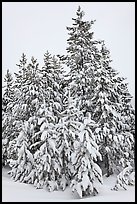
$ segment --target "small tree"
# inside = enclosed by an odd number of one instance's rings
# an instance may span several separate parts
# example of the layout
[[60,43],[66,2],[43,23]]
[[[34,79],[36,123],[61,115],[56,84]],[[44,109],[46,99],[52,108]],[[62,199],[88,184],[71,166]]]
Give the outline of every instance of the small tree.
[[55,119],[53,113],[50,108],[49,108],[45,106],[43,104],[39,110],[39,112],[41,116],[42,117],[38,119],[38,124],[40,127],[40,131],[35,134],[35,135],[39,135],[40,139],[38,143],[40,144],[36,151],[34,155],[35,160],[36,174],[35,186],[38,188],[48,187],[49,191],[54,190],[59,187],[58,186],[58,182],[61,171],[61,162],[59,152],[57,148],[56,147],[56,138],[55,123]]
[[90,112],[89,115],[87,112],[87,118],[86,116],[83,120],[83,124],[81,124],[79,133],[76,136],[73,147],[74,147],[74,152],[72,152],[71,159],[72,164],[73,168],[73,174],[71,184],[72,189],[77,191],[77,192],[82,199],[83,196],[92,195],[96,195],[98,192],[98,188],[96,185],[97,181],[98,181],[103,184],[102,173],[102,172],[100,168],[97,164],[97,158],[101,160],[101,155],[99,152],[99,148],[96,142],[96,138],[92,131],[92,129],[95,125],[94,121],[91,120]]
[[81,116],[81,114],[79,110],[76,107],[76,100],[72,100],[74,99],[70,97],[70,90],[66,89],[65,92],[65,97],[63,101],[63,105],[64,109],[61,113],[61,118],[56,126],[57,136],[57,148],[59,151],[60,157],[62,161],[62,169],[61,171],[62,175],[62,179],[60,179],[60,186],[63,190],[65,189],[67,185],[69,185],[72,178],[72,174],[71,170],[72,170],[71,158],[71,154],[73,150],[73,144],[75,139],[75,135],[77,134],[80,122],[78,120],[78,115],[80,120]]
[[9,142],[14,139],[14,133],[13,118],[12,111],[14,99],[14,95],[15,95],[13,86],[14,82],[11,74],[8,69],[7,72],[6,76],[5,74],[4,82],[6,83],[4,87],[2,88],[5,88],[4,91],[2,99],[2,164],[3,166],[7,164],[9,155],[7,149],[8,151]]
[[9,173],[11,176],[15,181],[19,180],[21,182],[30,183],[34,183],[35,173],[33,166],[34,168],[34,160],[33,156],[30,151],[29,148],[30,143],[29,140],[30,124],[29,126],[28,122],[24,122],[22,126],[22,129],[18,137],[17,139],[16,137],[16,142],[18,149],[18,158],[15,160],[11,159],[10,161],[10,165],[12,168],[10,172]]
[[112,189],[112,190],[116,190],[116,191],[120,188],[124,188],[122,189],[127,190],[127,186],[130,185],[134,185],[135,181],[135,172],[133,170],[132,166],[129,164],[131,163],[127,163],[126,167],[118,174],[117,179],[115,185]]

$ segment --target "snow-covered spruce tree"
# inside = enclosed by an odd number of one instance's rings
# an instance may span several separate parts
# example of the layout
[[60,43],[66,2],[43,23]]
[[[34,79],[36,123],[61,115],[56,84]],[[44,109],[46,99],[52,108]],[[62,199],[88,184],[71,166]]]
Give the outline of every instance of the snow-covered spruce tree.
[[17,74],[16,72],[15,75],[14,86],[13,86],[15,93],[14,97],[14,101],[12,110],[12,114],[14,117],[14,119],[12,123],[14,125],[14,129],[13,134],[14,134],[14,138],[10,141],[8,149],[9,155],[10,155],[9,160],[10,162],[10,159],[17,159],[17,154],[16,139],[18,136],[21,130],[22,122],[23,119],[21,111],[21,105],[20,105],[22,101],[21,98],[22,94],[21,91],[23,83],[23,80],[25,75],[27,63],[27,60],[25,54],[23,53],[21,57],[20,64],[16,66],[19,66],[19,70]]
[[[17,131],[18,135],[11,143],[8,150],[12,153],[16,146],[16,152],[13,152],[17,154],[17,158],[13,158],[13,156],[10,160],[10,165],[12,168],[11,172],[10,172],[13,179],[23,181],[21,182],[33,183],[35,178],[35,169],[32,163],[28,157],[31,156],[31,159],[32,158],[39,145],[39,141],[35,140],[34,136],[39,129],[38,125],[37,124],[37,112],[38,108],[43,100],[40,87],[40,83],[38,73],[38,65],[37,61],[32,56],[31,61],[31,62],[27,64],[27,60],[25,55],[23,53],[21,61],[20,59],[19,72],[15,73],[16,77],[15,84],[14,86],[16,91],[18,94],[15,99],[15,102],[13,110],[15,121],[14,121]],[[37,144],[37,148],[36,147]]]
[[131,102],[132,98],[132,97],[128,90],[128,83],[126,83],[125,79],[121,77],[118,77],[119,86],[118,84],[117,89],[117,90],[121,97],[122,105],[123,109],[122,107],[122,118],[123,122],[125,125],[123,128],[123,130],[132,134],[135,136],[135,109],[133,107]]
[[[67,48],[67,56],[60,56],[60,59],[67,65],[70,70],[68,84],[73,81],[73,94],[74,98],[78,98],[80,110],[85,110],[85,114],[90,111],[92,117],[98,124],[97,135],[99,140],[101,152],[104,158],[102,163],[105,163],[107,171],[107,175],[110,175],[114,170],[111,164],[114,160],[116,167],[120,157],[123,158],[124,151],[122,150],[120,156],[117,154],[122,137],[118,136],[121,132],[124,124],[121,120],[122,106],[121,98],[119,94],[116,90],[118,85],[117,73],[110,65],[111,59],[110,61],[109,52],[104,45],[102,47],[103,41],[97,41],[93,39],[93,31],[91,34],[90,29],[94,22],[83,21],[84,14],[79,7],[77,11],[77,18],[73,18],[74,23],[72,27],[67,27],[70,36],[67,41],[69,46]],[[98,134],[99,128],[101,128],[100,134]],[[115,82],[114,77],[116,80]]]
[[[132,105],[131,102],[132,97],[128,90],[128,83],[126,83],[124,78],[120,77],[117,79],[119,80],[119,84],[117,88],[119,93],[121,97],[122,104],[122,108],[121,119],[123,123],[122,130],[122,134],[124,139],[123,143],[126,144],[122,146],[122,147],[126,153],[125,154],[127,159],[131,161],[132,167],[134,167],[134,159],[135,141],[135,110]],[[128,151],[129,150],[131,151]]]
[[15,159],[11,159],[10,162],[10,166],[12,167],[11,171],[8,172],[15,181],[19,180],[21,182],[30,183],[34,183],[35,173],[34,165],[34,161],[33,156],[29,149],[30,143],[30,139],[29,137],[31,133],[31,127],[30,122],[28,125],[28,121],[24,121],[22,125],[22,129],[19,134],[17,138],[16,139],[17,148],[18,158],[14,160]]
[[8,151],[11,156],[9,159],[11,158],[11,159],[15,160],[15,155],[17,160],[18,151],[17,148],[17,138],[20,133],[22,130],[22,125],[24,121],[30,122],[31,124],[30,126],[32,130],[33,130],[31,135],[27,135],[30,143],[29,149],[32,154],[35,150],[32,148],[31,150],[31,146],[34,142],[32,137],[35,131],[36,133],[38,128],[36,122],[36,115],[39,103],[40,103],[42,99],[41,100],[42,95],[40,94],[40,90],[39,77],[37,72],[38,68],[38,64],[36,60],[32,57],[31,62],[27,65],[27,60],[24,54],[23,53],[21,61],[20,62],[19,68],[19,72],[15,74],[16,78],[15,79],[14,89],[16,93],[14,100],[14,104],[12,112],[13,116],[14,114],[14,119],[13,123],[15,128],[14,132],[16,133],[16,137],[10,142],[8,149]]
[[[117,91],[118,89],[119,83],[117,74],[114,69],[111,68],[110,64],[111,60],[110,59],[109,53],[103,42],[101,52],[99,63],[97,63],[98,68],[94,74],[94,83],[95,89],[94,87],[95,92],[94,96],[92,100],[94,107],[94,112],[93,117],[96,122],[98,126],[95,131],[98,139],[99,139],[100,152],[102,153],[103,157],[103,165],[105,165],[106,172],[108,176],[116,171],[121,164],[120,162],[124,159],[125,163],[132,158],[126,155],[130,155],[133,147],[133,136],[130,134],[124,134],[125,130],[124,125],[122,114],[123,110],[123,104],[121,98],[121,94]],[[131,141],[132,145],[128,146],[126,145]]]
[[125,131],[126,130],[130,132],[134,135],[135,133],[135,111],[131,103],[132,97],[130,93],[129,92],[128,87],[128,83],[127,83],[125,78],[119,76],[118,72],[117,72],[110,66],[109,65],[112,60],[110,60],[109,52],[106,47],[103,43],[101,52],[104,60],[103,61],[103,67],[104,65],[108,72],[109,70],[109,74],[113,79],[114,84],[115,82],[115,86],[114,88],[115,92],[117,92],[119,96],[119,100],[121,104],[122,102],[121,116],[122,114],[122,120],[125,125],[125,126],[121,129]]
[[135,175],[134,177],[135,171],[135,166],[134,162],[135,156],[134,158],[135,142],[135,111],[132,105],[131,106],[131,101],[132,97],[129,92],[128,89],[127,85],[129,85],[125,82],[123,81],[126,80],[122,77],[118,77],[117,79],[118,83],[117,90],[119,93],[121,97],[122,105],[121,120],[123,124],[121,130],[122,128],[121,134],[118,136],[122,138],[121,140],[119,150],[120,148],[120,153],[123,152],[121,155],[118,166],[120,165],[121,169],[120,167],[121,170],[117,177],[116,183],[113,189],[113,190],[117,190],[120,188],[124,188],[125,190],[127,189],[127,185],[134,185],[135,183]]
[[134,185],[135,183],[135,172],[133,172],[133,168],[130,164],[130,162],[127,162],[126,166],[117,176],[117,177],[115,185],[111,190],[116,190],[116,191],[120,188],[122,188],[126,190],[127,190],[127,186],[130,185]]
[[[100,146],[100,151],[103,157],[103,165],[105,165],[105,167],[108,177],[113,171],[113,165],[112,167],[113,159],[112,161],[113,150],[112,143],[113,143],[116,136],[117,129],[117,125],[119,120],[119,115],[116,111],[116,106],[118,107],[119,103],[118,98],[118,96],[116,92],[114,92],[114,88],[113,77],[114,72],[112,69],[112,74],[109,65],[110,60],[108,58],[108,52],[104,52],[103,48],[101,51],[98,51],[98,60],[94,62],[97,69],[94,72],[94,96],[92,99],[92,103],[94,107],[93,110],[93,115],[92,115],[94,119],[97,124],[97,127],[95,131],[96,136],[98,140],[99,148]],[[107,58],[106,56],[107,53]]]
[[[37,132],[34,136],[34,138],[39,138],[39,142],[41,143],[40,147],[37,150],[34,157],[35,157],[36,169],[36,176],[35,185],[37,188],[41,188],[46,187],[51,191],[56,189],[57,191],[59,183],[59,180],[61,176],[61,168],[62,162],[60,156],[60,154],[56,146],[57,139],[56,128],[55,128],[61,116],[60,113],[62,109],[62,95],[60,86],[62,79],[62,75],[63,71],[58,60],[47,51],[44,56],[44,66],[39,71],[44,95],[42,104],[39,107],[37,116],[38,118],[39,132]],[[35,144],[34,142],[33,147]]]
[[46,107],[46,103],[45,106],[43,104],[39,110],[40,116],[38,120],[38,124],[40,125],[40,131],[33,136],[39,135],[40,137],[40,142],[41,144],[39,148],[35,153],[34,156],[35,161],[36,177],[34,185],[38,188],[48,187],[50,191],[59,189],[58,188],[58,181],[61,171],[61,161],[59,152],[57,148],[56,147],[56,132],[55,127],[56,123],[55,118],[52,111],[51,111],[50,107]]
[[27,64],[27,60],[25,55],[23,53],[22,58],[22,60],[20,60],[19,68],[19,72],[17,73],[15,73],[16,78],[15,83],[15,88],[18,90],[19,94],[18,98],[16,102],[15,113],[17,112],[17,118],[18,116],[19,120],[26,121],[30,118],[28,117],[34,116],[34,115],[36,111],[38,100],[43,100],[39,97],[41,97],[40,90],[40,86],[38,73],[38,69],[39,63],[38,65],[36,58],[35,60],[33,56],[31,59],[31,62]]
[[14,97],[14,91],[13,86],[14,82],[11,74],[8,69],[4,79],[5,86],[3,86],[4,90],[3,89],[2,104],[2,164],[3,166],[7,164],[8,160],[8,153],[7,149],[9,145],[9,142],[14,139],[14,135],[13,118],[12,112]]
[[96,180],[102,181],[102,173],[100,167],[96,163],[96,159],[102,157],[98,151],[98,147],[96,143],[95,138],[91,130],[93,123],[90,118],[90,113],[88,118],[84,118],[83,112],[78,107],[78,99],[74,99],[71,95],[71,85],[73,89],[73,82],[69,84],[69,87],[66,87],[65,90],[66,99],[63,100],[64,110],[62,113],[62,117],[57,125],[58,137],[58,148],[62,159],[63,165],[62,173],[63,177],[60,184],[64,190],[67,184],[71,186],[73,192],[76,191],[81,198],[87,195],[95,195],[98,191],[96,184]]
[[[72,27],[67,27],[67,31],[68,29],[70,37],[67,41],[69,46],[67,48],[67,56],[60,56],[60,59],[70,68],[69,77],[69,83],[71,82],[73,84],[72,91],[72,95],[74,98],[78,98],[80,110],[84,110],[86,115],[86,112],[90,112],[92,119],[95,112],[95,106],[93,102],[93,97],[95,97],[95,94],[99,94],[95,91],[94,85],[95,86],[96,79],[98,80],[99,76],[95,77],[99,71],[101,54],[100,51],[101,45],[101,41],[97,41],[93,39],[93,32],[90,32],[90,30],[94,21],[88,22],[90,21],[83,21],[83,18],[84,14],[79,7],[76,14],[77,14],[77,18],[73,18],[74,23]],[[106,74],[105,71],[104,69],[104,74]],[[100,83],[100,81],[97,82]]]
[[95,122],[91,120],[90,112],[86,114],[88,115],[84,117],[80,126],[79,132],[76,136],[73,145],[74,150],[71,155],[71,160],[73,168],[72,175],[71,186],[74,192],[76,190],[80,197],[82,198],[83,196],[94,195],[98,194],[97,180],[98,181],[102,184],[103,182],[102,174],[102,170],[100,168],[97,163],[97,159],[101,159],[102,158],[100,153],[99,152],[99,148],[96,142],[96,138],[91,129],[95,126]]
[[67,55],[65,56],[60,56],[61,61],[66,64],[70,71],[68,74],[69,78],[68,81],[70,82],[74,82],[73,91],[73,95],[75,98],[79,98],[79,104],[80,110],[85,110],[85,115],[87,111],[92,111],[92,107],[91,98],[92,98],[94,94],[93,83],[93,77],[94,69],[97,69],[94,65],[94,61],[98,58],[98,46],[99,46],[101,42],[93,39],[93,32],[90,31],[94,22],[94,21],[88,22],[90,21],[83,21],[84,12],[83,11],[82,12],[80,7],[79,7],[76,13],[76,18],[72,18],[73,22],[74,22],[72,27],[67,27],[68,33],[70,37],[69,37],[67,41],[68,45],[67,49]]
[[71,154],[72,150],[73,152],[73,148],[72,146],[75,139],[75,135],[77,134],[79,126],[79,124],[80,124],[78,120],[79,118],[79,121],[82,116],[81,114],[76,107],[76,99],[74,102],[72,98],[70,98],[70,90],[68,90],[68,86],[67,88],[64,88],[64,96],[62,101],[63,103],[63,109],[61,113],[60,112],[61,117],[59,121],[56,126],[57,136],[57,144],[56,146],[60,153],[60,157],[62,161],[62,167],[61,172],[62,176],[60,179],[59,184],[60,188],[65,189],[67,185],[69,185],[72,178],[72,172],[71,174],[72,165],[70,160]]
[[63,69],[61,65],[59,60],[54,56],[50,56],[52,55],[47,51],[44,55],[44,66],[40,69],[39,70],[41,81],[41,86],[43,89],[44,93],[44,103],[45,105],[45,102],[47,107],[51,107],[53,112],[54,112],[54,116],[58,116],[56,117],[57,123],[59,115],[58,112],[60,112],[62,107],[61,102],[62,94],[62,90],[61,85],[63,78]]
[[8,69],[4,79],[4,83],[5,85],[3,86],[3,90],[2,105],[2,109],[5,113],[6,112],[6,108],[7,109],[10,102],[12,103],[13,102],[14,94],[13,83],[14,83],[12,75],[9,70],[10,69]]
[[93,34],[90,30],[94,21],[88,22],[90,21],[83,21],[84,12],[79,7],[76,14],[77,14],[77,18],[73,18],[74,23],[72,27],[67,27],[70,36],[67,41],[69,46],[67,48],[67,56],[60,56],[60,59],[67,65],[70,70],[69,75],[68,84],[71,82],[73,85],[72,90],[72,94],[74,98],[78,98],[80,110],[84,110],[86,115],[86,112],[90,112],[93,118],[94,108],[92,100],[94,96],[94,81],[95,73],[96,73],[99,66],[101,54],[99,50],[101,46],[101,41],[94,40],[93,38]]

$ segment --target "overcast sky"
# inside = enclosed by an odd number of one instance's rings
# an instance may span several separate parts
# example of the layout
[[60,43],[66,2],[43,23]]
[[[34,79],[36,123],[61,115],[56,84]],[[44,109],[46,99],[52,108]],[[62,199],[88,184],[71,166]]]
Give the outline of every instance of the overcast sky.
[[52,54],[64,54],[67,45],[66,41],[68,37],[68,33],[65,26],[72,26],[72,19],[75,15],[75,14],[79,4],[84,11],[86,20],[92,20],[97,19],[93,27],[94,38],[104,40],[108,49],[110,50],[113,62],[112,64],[115,69],[119,71],[121,76],[126,77],[129,84],[129,91],[134,97],[135,93],[135,2],[16,2],[3,2],[2,5],[2,76],[4,77],[7,68],[13,73],[19,69],[15,66],[19,61],[21,54],[24,52],[29,59],[33,56],[38,59],[38,61],[42,66],[44,53],[48,50]]

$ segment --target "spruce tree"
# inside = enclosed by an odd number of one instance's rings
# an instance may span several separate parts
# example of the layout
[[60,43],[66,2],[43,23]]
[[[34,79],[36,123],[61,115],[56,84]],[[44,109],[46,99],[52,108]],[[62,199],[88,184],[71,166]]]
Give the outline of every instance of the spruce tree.
[[59,187],[58,186],[58,181],[61,171],[61,166],[60,155],[58,150],[56,147],[56,136],[55,123],[55,119],[53,114],[51,111],[50,106],[49,108],[43,105],[42,105],[40,109],[39,108],[40,116],[41,116],[38,120],[38,124],[40,127],[40,131],[36,134],[40,136],[40,146],[37,150],[34,155],[36,172],[36,177],[34,185],[38,188],[43,188],[47,187],[50,191],[54,190]]
[[100,150],[103,156],[103,164],[105,164],[105,167],[107,172],[107,176],[108,176],[113,173],[113,162],[114,162],[112,158],[118,154],[114,151],[114,147],[112,146],[118,146],[114,144],[117,140],[118,125],[120,118],[120,113],[117,111],[121,105],[119,100],[119,96],[116,91],[115,93],[114,87],[115,89],[115,84],[113,81],[113,76],[114,72],[111,68],[109,64],[110,60],[109,59],[109,53],[106,49],[105,53],[102,45],[102,48],[100,52],[100,55],[99,62],[96,62],[97,69],[94,73],[94,91],[95,91],[93,99],[92,97],[92,102],[94,106],[93,113],[93,117],[98,126],[96,130],[95,131],[99,142]]
[[71,154],[73,150],[73,144],[75,139],[75,135],[77,134],[80,122],[78,120],[78,115],[80,119],[82,115],[81,114],[76,107],[76,99],[74,102],[73,98],[70,97],[70,89],[69,91],[66,87],[64,90],[63,106],[63,110],[61,113],[61,117],[59,121],[56,126],[57,136],[57,149],[58,149],[60,153],[60,157],[62,161],[62,168],[61,172],[62,174],[62,178],[60,178],[60,187],[64,190],[68,184],[69,185],[72,178],[72,171],[71,173],[72,165],[70,160],[71,158]]
[[3,92],[4,92],[2,98],[2,164],[3,166],[6,165],[10,156],[8,152],[8,148],[10,141],[14,139],[14,131],[13,120],[12,107],[13,109],[14,96],[15,94],[13,86],[14,82],[11,74],[8,69],[4,79],[5,86],[2,88],[5,88]]
[[[12,162],[12,160],[18,160],[18,152],[20,151],[17,145],[18,140],[18,136],[21,134],[23,127],[24,122],[29,124],[31,129],[30,134],[28,131],[26,132],[29,143],[28,151],[29,151],[33,154],[34,151],[36,151],[35,149],[31,148],[33,143],[34,143],[33,138],[34,133],[37,132],[38,126],[37,128],[36,112],[37,114],[38,105],[40,104],[42,95],[40,94],[40,90],[39,77],[37,72],[38,68],[38,65],[37,60],[35,60],[32,56],[31,61],[31,62],[27,64],[27,60],[25,55],[23,53],[21,61],[20,59],[19,72],[15,73],[16,79],[15,77],[14,89],[16,93],[14,100],[13,106],[12,113],[14,116],[14,122],[13,120],[14,128],[14,134],[16,135],[13,140],[11,140],[9,144],[8,151],[10,153],[11,157],[10,156],[11,161],[9,162]],[[17,168],[18,170],[18,166],[16,166]]]
[[[27,60],[25,55],[23,53],[19,66],[19,72],[17,73],[15,73],[16,78],[15,83],[15,88],[18,90],[19,94],[19,95],[16,102],[17,106],[17,108],[15,108],[15,115],[17,111],[17,116],[19,120],[26,121],[30,118],[28,117],[34,116],[34,115],[37,110],[36,111],[37,106],[36,105],[41,98],[40,99],[41,95],[39,95],[40,90],[40,86],[38,73],[38,69],[39,63],[38,65],[36,58],[35,60],[33,56],[31,59],[31,62],[27,64]],[[19,117],[20,115],[20,119]]]
[[26,121],[22,123],[22,129],[19,134],[17,138],[16,139],[17,148],[18,158],[16,159],[11,159],[10,161],[11,171],[8,172],[15,181],[19,180],[21,182],[30,183],[34,183],[35,174],[34,163],[34,159],[32,154],[29,149],[30,144],[30,140],[29,135],[30,137],[31,128],[30,124]]
[[[102,152],[103,158],[103,166],[104,164],[108,176],[118,170],[121,165],[120,161],[124,158],[127,162],[126,154],[130,154],[133,147],[133,136],[130,134],[125,134],[125,123],[122,116],[123,110],[122,94],[118,91],[119,87],[119,81],[120,77],[119,77],[117,72],[111,67],[110,62],[111,62],[109,52],[106,48],[104,42],[102,44],[100,62],[98,65],[98,69],[95,73],[94,82],[94,88],[95,92],[94,96],[92,100],[94,107],[94,112],[93,117],[99,127],[95,131],[97,136],[99,140],[100,152]],[[131,140],[132,145],[128,147],[126,143]],[[130,159],[130,156],[127,158]]]
[[89,30],[91,30],[94,23],[94,21],[85,21],[83,20],[84,14],[80,7],[79,7],[76,13],[76,18],[72,18],[73,22],[74,22],[72,27],[67,27],[68,33],[70,37],[67,39],[68,47],[66,48],[67,54],[66,56],[59,56],[62,62],[66,64],[69,69],[70,70],[68,74],[69,78],[69,82],[73,82],[74,84],[72,91],[73,95],[75,98],[79,98],[79,104],[80,110],[85,110],[85,115],[86,113],[87,112],[92,111],[92,107],[91,98],[92,98],[94,94],[93,83],[93,79],[94,69],[97,69],[94,65],[95,62],[98,58],[98,46],[99,48],[101,42],[96,40],[94,40],[93,35],[94,33]]
[[[51,54],[47,51],[44,55],[44,64],[40,70],[39,68],[40,79],[41,83],[41,87],[43,91],[44,97],[44,101],[42,102],[47,104],[46,105],[48,108],[49,106],[53,108],[53,112],[55,108],[55,112],[54,115],[58,115],[58,111],[60,112],[61,110],[61,102],[62,92],[61,85],[63,77],[63,69],[59,61],[55,56],[51,56]],[[57,122],[58,120],[58,116],[57,117]]]
[[60,153],[63,165],[62,172],[63,177],[63,181],[61,183],[63,189],[69,184],[73,192],[76,191],[81,198],[87,195],[94,195],[98,193],[98,189],[96,185],[97,180],[102,183],[102,173],[99,167],[96,162],[97,158],[101,160],[101,156],[98,151],[98,147],[95,137],[90,129],[96,124],[90,119],[90,113],[85,119],[84,116],[83,111],[78,108],[78,99],[73,98],[71,95],[73,86],[73,82],[68,85],[70,86],[65,88],[65,94],[66,98],[63,99],[64,111],[61,113],[62,117],[60,121],[57,125],[58,137],[59,144],[58,148]]
[[94,195],[98,194],[99,191],[97,185],[97,181],[98,181],[103,184],[102,171],[98,165],[97,162],[98,158],[100,161],[102,158],[100,153],[99,152],[99,148],[96,142],[96,138],[91,129],[95,126],[95,122],[91,120],[91,118],[90,113],[86,113],[88,114],[83,118],[82,123],[80,126],[79,132],[76,138],[75,139],[73,147],[74,147],[74,151],[72,151],[71,160],[73,168],[73,174],[71,184],[72,189],[77,191],[77,192],[81,198],[84,196]]
[[[118,79],[118,72],[112,68],[110,64],[112,60],[110,58],[110,53],[105,46],[104,41],[98,41],[93,39],[93,32],[90,32],[90,30],[94,21],[83,21],[84,13],[79,7],[77,11],[77,17],[72,19],[74,23],[72,27],[67,27],[69,34],[67,52],[67,56],[60,56],[61,61],[66,64],[70,70],[69,75],[68,84],[72,83],[73,85],[71,90],[71,94],[73,94],[73,97],[78,99],[79,103],[78,104],[81,111],[82,109],[85,116],[87,112],[91,112],[91,117],[96,123],[99,127],[94,128],[96,136],[98,140],[98,144],[101,152],[103,156],[103,164],[105,167],[108,176],[113,173],[119,164],[119,160],[124,157],[124,150],[120,148],[120,144],[124,137],[120,135],[123,134],[124,123],[122,119],[123,105],[122,101],[121,96],[117,90],[119,84]],[[125,141],[132,140],[132,135],[128,137],[126,132],[126,134]],[[132,133],[134,130],[134,125],[132,125]],[[132,118],[132,123],[134,123],[133,116]],[[130,148],[126,150],[129,152]],[[117,153],[121,150],[119,154]],[[133,150],[133,144],[132,147]]]
[[60,86],[62,79],[62,74],[63,70],[59,62],[55,56],[51,56],[51,54],[47,51],[44,56],[44,66],[40,69],[39,69],[41,88],[43,96],[43,100],[41,104],[38,109],[37,114],[38,121],[37,122],[37,126],[39,126],[39,130],[33,137],[37,143],[34,142],[33,147],[34,145],[37,151],[34,155],[36,163],[36,173],[37,177],[35,181],[35,186],[38,188],[47,187],[50,191],[53,190],[58,189],[58,185],[61,174],[61,163],[60,154],[56,146],[57,136],[55,127],[58,122],[60,117],[60,113],[62,109],[62,95]]
[[122,107],[123,107],[122,110],[122,118],[123,122],[125,125],[124,124],[124,128],[123,130],[127,132],[129,132],[135,136],[135,111],[133,107],[131,102],[132,98],[133,98],[129,92],[128,87],[128,83],[127,83],[125,78],[121,77],[118,77],[119,85],[117,86],[117,90],[121,97]]

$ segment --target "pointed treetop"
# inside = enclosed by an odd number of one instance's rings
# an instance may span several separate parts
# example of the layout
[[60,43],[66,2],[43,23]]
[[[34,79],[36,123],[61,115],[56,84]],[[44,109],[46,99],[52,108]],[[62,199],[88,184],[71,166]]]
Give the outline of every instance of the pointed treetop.
[[10,72],[8,68],[5,76],[4,81],[5,82],[9,82],[13,80],[12,74]]
[[20,60],[21,64],[25,65],[27,62],[26,55],[23,53],[21,57],[23,59]]
[[80,6],[79,6],[76,13],[78,17],[78,19],[83,19],[81,18],[85,15],[84,11],[82,11]]

